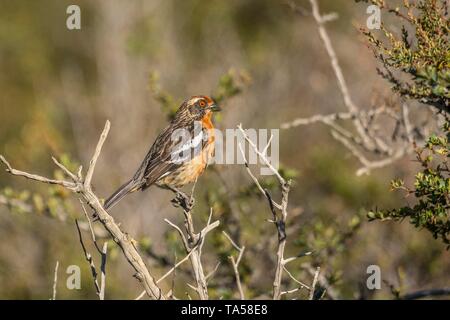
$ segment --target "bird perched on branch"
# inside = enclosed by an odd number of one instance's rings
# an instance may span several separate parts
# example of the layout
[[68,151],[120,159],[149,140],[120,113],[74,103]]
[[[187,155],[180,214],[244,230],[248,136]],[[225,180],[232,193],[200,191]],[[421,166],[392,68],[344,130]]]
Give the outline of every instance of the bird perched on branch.
[[221,110],[210,97],[204,96],[194,96],[182,103],[171,122],[158,136],[133,177],[112,194],[104,203],[104,208],[109,209],[129,193],[139,190],[144,190],[153,185],[169,189],[180,194],[178,188],[195,181],[204,171],[214,151],[215,136],[212,120],[212,113]]

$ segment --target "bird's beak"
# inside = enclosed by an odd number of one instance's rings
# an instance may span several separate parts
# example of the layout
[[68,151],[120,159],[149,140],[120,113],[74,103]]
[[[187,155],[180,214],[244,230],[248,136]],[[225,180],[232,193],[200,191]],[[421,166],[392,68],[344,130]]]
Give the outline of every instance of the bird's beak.
[[221,109],[218,105],[214,104],[213,103],[210,107],[209,105],[209,109],[213,112],[217,112],[222,110]]

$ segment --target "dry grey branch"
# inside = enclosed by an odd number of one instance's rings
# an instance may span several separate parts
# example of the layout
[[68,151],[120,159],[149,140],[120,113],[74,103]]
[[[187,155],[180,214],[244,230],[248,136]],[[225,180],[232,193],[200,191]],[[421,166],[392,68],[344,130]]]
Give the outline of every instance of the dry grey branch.
[[273,299],[278,300],[282,298],[281,282],[286,263],[287,263],[292,261],[299,257],[285,259],[284,254],[286,243],[286,222],[288,215],[288,201],[291,181],[286,181],[281,175],[276,168],[274,168],[265,154],[265,152],[261,152],[256,145],[250,138],[242,127],[242,125],[238,125],[238,128],[243,136],[253,150],[258,156],[262,163],[269,168],[278,180],[281,191],[281,203],[274,202],[268,190],[263,189],[255,175],[251,171],[241,145],[240,148],[246,169],[252,179],[258,187],[258,188],[267,200],[273,217],[271,221],[275,224],[278,236],[278,244],[276,258],[276,267],[273,285]]
[[83,240],[81,231],[78,224],[78,220],[75,220],[75,222],[78,233],[80,243],[85,256],[86,261],[89,263],[90,268],[96,292],[96,293],[99,297],[100,291],[100,287],[98,283],[97,276],[97,272],[94,261],[91,254],[88,252],[86,248]]
[[[183,259],[178,262],[169,270],[155,282],[158,284],[159,283],[171,274],[174,273],[177,268],[190,258],[191,254],[195,251],[191,250]],[[135,300],[139,300],[142,299],[146,292],[145,291],[145,290],[141,292],[139,296],[135,298]],[[169,221],[166,219],[164,220],[172,225],[172,226],[177,227],[177,226],[173,224]]]
[[215,228],[219,226],[220,222],[218,221],[211,223],[212,213],[212,208],[206,225],[199,233],[196,234],[192,216],[193,203],[194,203],[193,193],[195,188],[195,184],[194,182],[190,197],[175,189],[176,196],[173,201],[175,205],[182,208],[184,217],[184,224],[185,234],[182,229],[167,219],[164,220],[179,233],[183,243],[183,245],[190,258],[192,270],[196,281],[196,287],[188,285],[194,289],[198,294],[201,300],[205,300],[209,299],[207,284],[207,279],[205,275],[201,259],[202,249],[206,235]]
[[[317,280],[321,287],[325,288],[326,295],[327,295],[329,299],[334,300],[339,299],[339,297],[337,293],[334,289],[330,284],[327,279],[324,275],[324,273],[323,272],[318,275],[318,280]],[[316,271],[318,271],[314,268],[308,263],[304,264],[302,264],[302,268],[304,268],[311,276],[315,277]]]
[[210,279],[214,276],[218,269],[221,264],[221,263],[222,262],[218,261],[215,266],[206,276],[207,283],[208,283]]
[[[384,105],[365,111],[355,104],[349,90],[337,56],[325,26],[326,22],[330,21],[330,15],[320,15],[318,0],[309,0],[311,7],[311,14],[317,26],[320,38],[323,44],[331,64],[347,112],[340,112],[327,115],[314,115],[308,118],[299,118],[281,125],[281,129],[286,129],[309,124],[322,123],[330,127],[332,136],[354,155],[363,166],[356,171],[356,175],[368,174],[373,170],[387,166],[407,155],[414,151],[413,143],[419,139],[427,129],[422,124],[412,125],[409,118],[409,107],[402,103],[401,112],[396,112],[391,108]],[[355,134],[340,125],[339,121],[351,120]],[[394,128],[394,133],[390,134],[386,129],[386,121],[384,117],[388,117]],[[295,3],[290,3],[291,8],[295,9]],[[397,137],[400,130],[402,134]],[[370,158],[365,154],[371,154]]]
[[52,300],[56,300],[57,287],[58,275],[59,261],[57,261],[55,266],[54,273],[53,290]]
[[[338,82],[339,87],[343,97],[344,103],[347,108],[349,112],[357,112],[358,108],[353,101],[352,97],[351,97],[341,68],[336,54],[324,25],[326,23],[326,19],[320,14],[318,4],[316,0],[309,0],[312,8],[312,15],[317,24],[320,37],[324,45],[331,62],[332,67]],[[358,133],[363,140],[365,145],[372,146],[373,142],[366,134],[366,133],[360,119],[356,117],[353,122]]]
[[105,241],[103,245],[101,256],[101,268],[100,266],[101,274],[101,280],[99,298],[100,300],[104,300],[105,296],[106,278],[106,263],[107,253],[108,243]]
[[79,224],[78,220],[75,221],[78,232],[80,243],[82,247],[85,257],[88,262],[90,266],[96,292],[100,300],[104,300],[105,292],[106,271],[107,251],[107,242],[105,241],[101,250],[98,244],[93,227],[91,221],[82,201],[80,200],[81,206],[88,222],[89,227],[92,240],[101,258],[101,264],[100,269],[101,275],[100,286],[97,279],[98,274],[93,259],[92,255],[87,251],[83,241],[82,235]]
[[287,269],[285,265],[283,267],[284,270],[293,281],[300,285],[300,288],[305,288],[309,290],[311,290],[310,286],[309,286],[304,283],[300,281],[292,275],[292,273]]
[[224,235],[230,242],[234,248],[238,251],[238,256],[236,260],[232,254],[228,257],[232,265],[235,276],[237,286],[239,294],[241,300],[245,300],[245,296],[243,290],[240,278],[239,269],[239,265],[242,258],[245,250],[245,246],[239,247],[231,238],[225,231],[221,231]]
[[317,267],[311,287],[309,299],[312,300],[314,299],[314,296],[315,288],[317,284],[320,271],[320,267]]
[[[20,176],[33,180],[46,183],[59,185],[81,195],[82,199],[93,209],[99,220],[105,228],[110,234],[114,241],[119,245],[127,260],[136,272],[135,277],[140,281],[149,297],[153,299],[165,299],[165,297],[147,268],[142,258],[133,244],[134,241],[128,234],[124,233],[105,209],[99,199],[92,190],[91,181],[97,160],[99,156],[104,142],[108,134],[111,122],[107,121],[99,140],[86,175],[86,178],[83,182],[81,171],[78,171],[75,181],[55,180],[14,169],[10,165],[3,156],[0,155],[0,161],[6,165],[7,171],[13,175]],[[73,179],[75,175],[68,175]],[[63,169],[64,172],[69,171],[68,169]]]

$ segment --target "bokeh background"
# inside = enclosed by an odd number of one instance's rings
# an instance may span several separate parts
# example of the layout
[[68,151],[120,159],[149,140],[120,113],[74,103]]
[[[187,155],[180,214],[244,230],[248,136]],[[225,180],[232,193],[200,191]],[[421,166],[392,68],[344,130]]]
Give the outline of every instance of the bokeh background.
[[[105,198],[133,173],[158,133],[167,124],[169,107],[192,95],[205,94],[217,95],[229,89],[234,92],[223,101],[223,111],[217,122],[219,129],[234,128],[240,123],[249,128],[279,128],[280,124],[296,117],[345,111],[332,69],[312,18],[296,15],[283,1],[271,0],[142,0],[130,1],[0,0],[0,152],[17,168],[50,176],[56,173],[50,155],[62,158],[68,165],[83,164],[86,168],[106,119],[110,119],[112,126],[94,175],[95,192]],[[450,256],[444,245],[424,231],[417,231],[407,222],[367,222],[366,210],[398,206],[409,200],[390,191],[389,182],[396,177],[406,177],[418,167],[411,156],[367,176],[357,177],[358,162],[320,124],[280,131],[280,158],[284,171],[294,179],[290,200],[289,254],[312,250],[315,254],[291,265],[291,272],[308,283],[312,278],[307,266],[320,266],[337,296],[345,299],[393,297],[391,289],[407,292],[449,284]],[[11,176],[0,170],[0,187],[5,198],[14,199],[30,207],[18,207],[4,201],[0,207],[0,299],[46,299],[51,298],[55,263],[60,262],[57,299],[96,298],[88,266],[80,246],[73,219],[84,218],[77,199],[65,191]],[[197,186],[195,214],[199,225],[205,223],[210,206],[224,229],[248,249],[241,269],[246,295],[251,298],[265,298],[270,294],[275,254],[276,230],[264,220],[271,216],[264,200],[257,196],[243,165],[215,165],[202,176]],[[182,214],[170,204],[171,193],[152,187],[148,192],[130,195],[111,211],[122,227],[139,241],[147,262],[157,275],[162,275],[177,258],[183,257],[179,239],[169,229],[163,218],[182,223]],[[342,0],[324,1],[320,2],[322,12],[337,12],[340,18],[327,26],[355,102],[368,107],[375,98],[392,96],[389,86],[376,73],[376,63],[357,27],[367,18],[365,5]],[[211,297],[237,298],[233,275],[226,256],[233,250],[218,231],[209,240],[205,250],[204,265],[209,272],[218,262],[222,262],[210,284]],[[121,252],[111,242],[107,268],[106,299],[133,299],[141,290]],[[383,281],[381,290],[369,291],[365,288],[367,265],[380,265]],[[68,290],[65,285],[67,267],[74,264],[82,268],[82,290]],[[66,27],[66,7],[77,3],[81,9],[82,29],[70,31]],[[190,265],[186,264],[176,277],[177,296],[187,298]],[[301,298],[308,294],[300,292],[294,297]]]

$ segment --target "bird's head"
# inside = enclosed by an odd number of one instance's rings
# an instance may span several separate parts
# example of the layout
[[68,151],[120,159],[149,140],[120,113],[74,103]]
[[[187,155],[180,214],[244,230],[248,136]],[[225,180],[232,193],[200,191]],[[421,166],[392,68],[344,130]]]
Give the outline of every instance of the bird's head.
[[194,121],[200,121],[206,116],[210,117],[214,111],[215,112],[220,111],[220,107],[218,107],[214,100],[207,96],[193,96],[183,102],[175,116],[176,118],[180,116],[184,117],[188,117]]

